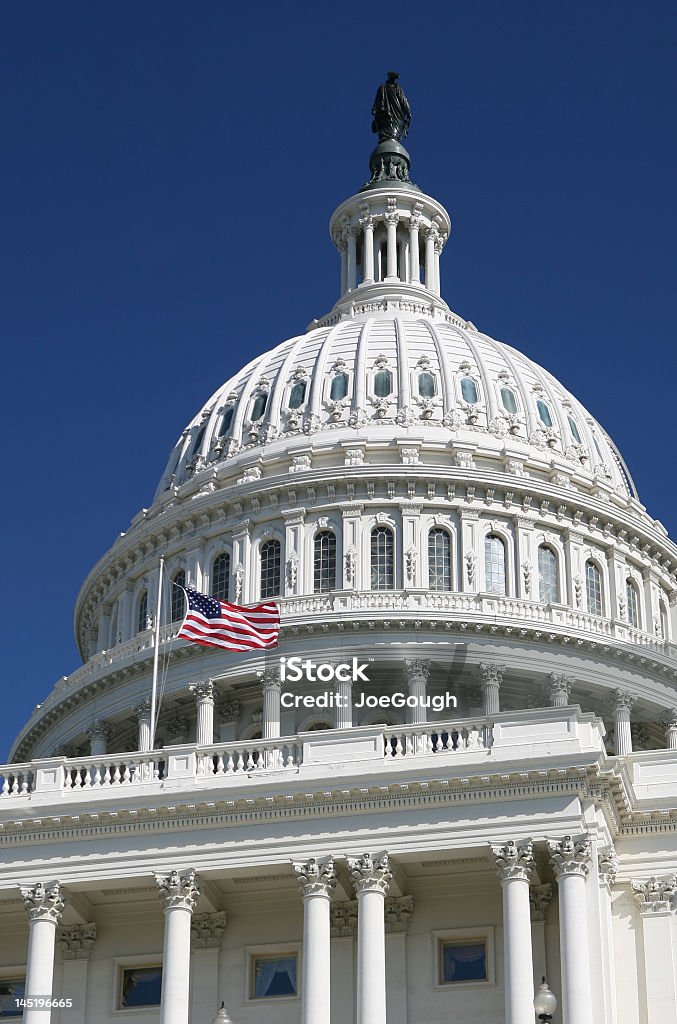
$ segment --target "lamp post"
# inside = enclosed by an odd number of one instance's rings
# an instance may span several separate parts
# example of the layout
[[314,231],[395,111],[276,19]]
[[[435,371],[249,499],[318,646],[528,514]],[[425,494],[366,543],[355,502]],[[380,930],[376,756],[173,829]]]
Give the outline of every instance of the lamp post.
[[534,999],[534,1008],[538,1021],[550,1022],[557,1008],[557,1000],[547,984],[545,976],[544,976]]

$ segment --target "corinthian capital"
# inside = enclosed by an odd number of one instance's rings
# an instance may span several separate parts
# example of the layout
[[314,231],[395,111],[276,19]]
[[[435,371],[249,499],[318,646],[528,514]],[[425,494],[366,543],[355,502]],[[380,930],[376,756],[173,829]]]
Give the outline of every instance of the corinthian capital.
[[150,720],[151,700],[147,698],[137,704],[134,709],[135,714],[139,720]]
[[551,862],[556,878],[572,874],[586,876],[589,870],[591,851],[591,845],[589,836],[585,834],[574,838],[566,836],[561,840],[549,840],[548,845]]
[[281,692],[282,684],[279,666],[268,666],[263,671],[258,674],[262,682],[263,692]]
[[427,686],[431,670],[432,664],[431,659],[423,658],[404,659],[405,670],[408,682],[421,682]]
[[200,894],[194,869],[189,869],[181,874],[176,870],[172,870],[168,875],[155,875],[158,888],[158,893],[165,911],[176,908],[186,909],[192,912]]
[[318,895],[330,898],[333,890],[336,885],[336,880],[333,857],[328,857],[323,860],[312,858],[305,862],[293,863],[293,867],[296,874],[301,895],[305,897]]
[[384,853],[373,859],[370,853],[366,853],[358,858],[348,858],[347,863],[354,885],[357,894],[364,891],[375,891],[387,893],[392,876],[389,866],[388,854]]
[[629,713],[632,709],[637,700],[636,696],[626,691],[619,689],[615,689],[610,697],[610,706],[615,716],[620,712],[625,712]]
[[483,691],[488,686],[500,687],[505,670],[505,666],[499,665],[492,663],[481,663],[478,667],[478,681]]
[[20,886],[21,896],[30,921],[52,921],[55,925],[59,922],[65,906],[65,892],[59,881],[53,881],[47,884],[40,882],[28,887]]
[[226,912],[193,915],[191,922],[191,937],[193,947],[198,949],[209,948],[218,948],[226,926]]
[[57,943],[61,949],[64,960],[84,960],[88,958],[93,948],[96,938],[97,927],[95,923],[59,928],[57,935]]
[[94,719],[90,724],[86,731],[87,735],[91,738],[93,738],[109,740],[112,730],[111,724],[102,719]]
[[386,933],[402,933],[408,930],[410,919],[413,912],[413,896],[405,896],[397,898],[387,898],[385,902],[385,929]]
[[546,689],[552,704],[556,706],[566,706],[575,680],[572,676],[568,676],[564,674],[550,673],[546,679]]
[[491,845],[491,851],[494,858],[494,863],[501,882],[513,879],[518,879],[529,882],[531,878],[534,866],[533,845],[530,839],[523,841],[519,846],[514,840],[510,839],[503,846]]
[[598,854],[598,870],[600,882],[605,885],[610,886],[614,883],[619,864],[618,858],[614,849],[609,849]]
[[673,876],[667,879],[658,879],[654,877],[649,878],[647,882],[632,881],[632,888],[635,900],[642,914],[649,913],[669,913],[672,909],[672,900],[677,890],[677,877]]
[[197,700],[211,700],[213,703],[214,691],[214,683],[210,680],[205,681],[199,681],[189,684],[188,690],[193,693]]

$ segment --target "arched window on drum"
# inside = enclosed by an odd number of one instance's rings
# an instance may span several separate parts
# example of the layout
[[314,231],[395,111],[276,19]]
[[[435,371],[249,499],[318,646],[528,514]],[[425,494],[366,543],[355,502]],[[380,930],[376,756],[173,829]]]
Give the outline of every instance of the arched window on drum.
[[137,613],[137,633],[143,632],[148,628],[147,624],[148,612],[148,593],[145,589],[141,594],[139,599]]
[[260,595],[262,599],[279,596],[281,589],[281,546],[279,541],[274,538],[263,543],[260,550]]
[[452,590],[451,575],[451,538],[448,532],[442,528],[434,528],[429,531],[428,538],[428,585],[430,590],[441,591],[448,591]]
[[212,567],[211,582],[211,595],[219,600],[226,602],[229,600],[230,580],[230,564],[231,566],[230,553],[223,552],[215,557]]
[[313,572],[314,576],[314,593],[323,593],[330,592],[336,589],[336,536],[332,531],[322,530],[315,535],[314,542]]
[[390,590],[394,588],[394,537],[393,532],[389,527],[380,526],[374,528],[371,533],[370,554],[371,582],[371,590]]
[[183,569],[179,569],[172,577],[170,583],[170,599],[171,621],[175,622],[183,619],[185,613],[186,603],[185,596],[186,578],[186,574]]
[[586,593],[587,609],[590,614],[599,615],[603,615],[603,603],[602,576],[600,571],[596,564],[592,561],[588,560],[585,566],[585,573]]
[[488,534],[485,538],[484,550],[485,562],[485,592],[506,595],[506,561],[505,544],[502,538],[494,534]]
[[547,604],[559,602],[559,586],[557,557],[554,551],[547,545],[540,545],[538,549],[538,563],[539,597],[540,602]]

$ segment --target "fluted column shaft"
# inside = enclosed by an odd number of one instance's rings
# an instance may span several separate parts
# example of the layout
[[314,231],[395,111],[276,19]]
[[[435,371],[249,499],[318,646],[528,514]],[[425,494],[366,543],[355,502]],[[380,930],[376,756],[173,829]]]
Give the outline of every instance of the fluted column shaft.
[[363,283],[373,283],[374,279],[374,242],[373,219],[371,216],[365,216],[360,219],[360,224],[363,229]]
[[156,877],[160,897],[164,907],[165,920],[160,1024],[189,1024],[189,997],[191,938],[191,918],[199,893],[194,869],[180,873],[172,870],[169,875]]
[[505,987],[505,1024],[533,1024],[534,1013],[533,964],[529,886],[533,870],[533,850],[531,841],[527,840],[519,845],[510,839],[504,846],[492,847],[496,868],[501,881],[503,901],[503,932]]
[[347,265],[346,278],[347,290],[351,290],[355,289],[357,282],[356,238],[355,228],[352,226],[348,228],[347,245]]
[[320,862],[312,859],[305,863],[294,865],[304,906],[303,963],[302,990],[302,1024],[330,1024],[330,905],[331,895],[336,883],[332,857]]
[[351,678],[347,680],[337,680],[336,685],[336,693],[339,699],[336,709],[336,728],[341,729],[352,728],[353,722],[352,693],[353,683]]
[[411,707],[407,707],[407,719],[410,724],[421,724],[427,722],[427,709],[424,704],[427,693],[427,687],[431,666],[430,659],[405,659],[405,667],[409,696],[416,699],[416,703]]
[[137,715],[138,727],[138,748],[139,752],[148,752],[151,747],[151,712],[149,700],[143,700],[135,709]]
[[214,687],[211,681],[194,683],[189,686],[189,690],[193,693],[196,699],[196,745],[211,745],[214,741]]
[[273,669],[265,672],[262,682],[263,692],[263,713],[262,730],[264,739],[276,738],[280,736],[281,690],[281,681],[278,669]]
[[358,904],[357,998],[357,1024],[386,1024],[385,937],[384,914],[385,897],[392,877],[387,854],[372,859],[371,855],[366,854],[356,860],[348,859],[348,865],[354,881]]
[[586,877],[589,869],[590,851],[590,840],[586,835],[575,839],[567,835],[562,841],[549,841],[551,861],[558,882],[559,894],[560,945],[563,1024],[593,1024],[591,996],[590,958],[586,898]]
[[[64,893],[59,883],[55,881],[49,884],[37,883],[31,887],[21,887],[21,895],[29,917],[29,936],[25,990],[25,996],[33,998],[50,998],[53,994],[53,979],[56,930],[64,908]],[[51,1009],[26,1008],[23,1013],[24,1024],[49,1024],[52,1018]]]
[[435,282],[435,255],[434,232],[430,230],[426,233],[425,256],[425,287],[430,290],[434,290]]
[[388,211],[385,215],[387,233],[386,280],[397,280],[397,225],[399,218],[397,213],[393,211]]
[[409,279],[411,283],[420,283],[420,261],[419,238],[419,232],[420,218],[416,219],[412,216],[410,223],[410,236],[409,258],[410,262],[409,271]]
[[483,694],[484,712],[485,716],[491,716],[500,712],[500,688],[504,672],[504,666],[497,665],[490,663],[488,664],[480,664],[478,673],[480,686]]
[[617,689],[612,696],[611,703],[614,719],[615,741],[615,752],[619,757],[632,753],[632,743],[630,713],[636,699],[631,693]]

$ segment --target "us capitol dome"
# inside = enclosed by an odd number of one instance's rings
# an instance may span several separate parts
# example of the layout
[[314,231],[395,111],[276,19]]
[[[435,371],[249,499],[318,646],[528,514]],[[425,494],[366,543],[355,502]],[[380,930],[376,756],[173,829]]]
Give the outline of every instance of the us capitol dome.
[[[335,210],[328,228],[341,265],[338,298],[307,330],[259,355],[218,387],[176,440],[149,508],[142,509],[84,580],[75,609],[75,633],[84,664],[59,680],[17,737],[1,777],[0,992],[76,989],[88,1022],[119,1020],[143,1006],[161,1024],[265,1021],[354,1024],[399,1024],[456,1019],[528,1024],[542,975],[561,1002],[554,1019],[565,1024],[677,1024],[677,990],[671,966],[677,940],[672,900],[677,887],[677,650],[674,645],[677,548],[642,504],[620,451],[595,417],[547,370],[450,309],[442,295],[442,254],[452,235],[449,212],[410,180],[407,100],[392,73],[376,95],[369,181]],[[187,587],[242,606],[275,599],[281,612],[280,647],[266,652],[228,652],[177,639]],[[293,686],[280,679],[280,656],[336,666],[354,659],[368,666],[368,684],[335,683],[341,706],[285,699],[290,691],[313,699],[328,689],[314,677]],[[158,720],[151,723],[150,692],[157,633],[161,684]],[[164,606],[157,608],[160,556],[164,559]]]

